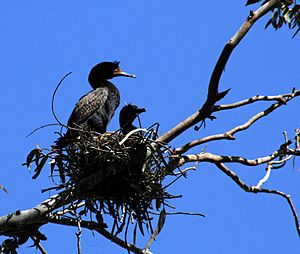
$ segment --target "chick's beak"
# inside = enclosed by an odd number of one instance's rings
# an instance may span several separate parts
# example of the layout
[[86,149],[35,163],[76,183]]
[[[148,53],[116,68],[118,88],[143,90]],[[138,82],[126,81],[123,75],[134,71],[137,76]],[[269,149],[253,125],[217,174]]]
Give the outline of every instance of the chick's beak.
[[122,69],[118,68],[120,69],[116,69],[113,74],[115,77],[118,76],[123,76],[128,77],[135,78],[137,77],[133,74],[131,74],[124,72]]
[[147,111],[146,110],[145,108],[140,108],[137,110],[137,114],[140,114]]

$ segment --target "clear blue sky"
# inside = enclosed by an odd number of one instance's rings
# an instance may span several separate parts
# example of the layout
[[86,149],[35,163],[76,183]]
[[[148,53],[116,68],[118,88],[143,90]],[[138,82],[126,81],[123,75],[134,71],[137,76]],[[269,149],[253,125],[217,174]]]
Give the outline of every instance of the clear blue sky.
[[[1,214],[32,207],[49,196],[40,192],[41,188],[52,186],[46,169],[35,182],[25,167],[20,166],[28,153],[37,143],[42,147],[49,146],[55,138],[55,128],[47,128],[27,138],[28,132],[41,125],[54,122],[51,112],[51,96],[59,79],[70,70],[74,73],[63,83],[56,97],[56,112],[61,121],[66,122],[74,105],[81,96],[90,90],[87,80],[89,69],[95,64],[102,61],[119,60],[123,69],[137,75],[136,79],[117,78],[113,82],[119,87],[122,102],[132,102],[148,109],[141,117],[145,127],[157,122],[161,123],[161,132],[166,131],[195,111],[205,100],[208,81],[214,65],[224,45],[248,15],[250,8],[244,7],[244,1],[200,1],[196,0],[180,1],[146,1],[142,0],[120,1],[93,0],[89,1],[14,1],[2,0],[0,4],[1,98],[0,102],[1,126],[1,169],[0,182],[9,190],[9,194],[0,191]],[[187,179],[178,182],[172,189],[172,193],[185,195],[182,199],[173,202],[179,211],[192,211],[206,214],[206,218],[183,216],[168,217],[164,228],[151,248],[154,253],[292,253],[300,253],[300,242],[295,229],[292,215],[285,201],[277,196],[246,194],[220,171],[207,163],[198,165],[198,172],[190,172]],[[292,40],[292,33],[285,29],[276,32],[271,29],[263,30],[267,17],[258,22],[232,55],[221,82],[221,89],[232,88],[229,94],[222,103],[229,103],[259,94],[264,95],[290,92],[294,85],[299,89],[300,35]],[[238,134],[236,142],[225,141],[209,144],[205,151],[225,155],[239,155],[251,158],[269,155],[283,142],[282,133],[285,129],[292,136],[295,128],[299,127],[299,113],[300,99],[298,98],[256,124],[247,132]],[[256,112],[266,108],[269,103],[259,103],[245,108],[216,115],[218,119],[207,123],[207,128],[198,132],[191,130],[171,144],[175,146],[191,139],[225,131],[245,121]],[[294,166],[289,162],[285,168],[273,173],[265,187],[278,189],[291,194],[296,207],[300,213],[299,159]],[[76,253],[76,229],[47,224],[41,229],[50,239],[43,245],[49,253]],[[83,253],[126,253],[121,249],[97,234],[94,238],[90,232],[84,230],[82,242]],[[231,167],[250,185],[255,184],[264,175],[264,167],[250,168],[237,165]],[[20,253],[34,253],[27,243],[20,248]],[[119,127],[115,116],[108,129],[113,131]]]

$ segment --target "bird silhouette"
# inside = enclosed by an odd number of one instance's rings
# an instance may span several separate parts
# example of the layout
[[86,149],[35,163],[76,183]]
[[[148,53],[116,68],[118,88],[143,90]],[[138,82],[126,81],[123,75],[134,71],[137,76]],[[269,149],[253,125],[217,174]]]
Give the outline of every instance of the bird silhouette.
[[127,134],[131,131],[137,128],[137,127],[133,125],[133,123],[137,116],[141,113],[146,111],[146,109],[144,108],[140,108],[135,105],[131,104],[126,104],[121,110],[119,116],[119,122],[122,133],[126,135]]
[[94,131],[102,134],[106,132],[109,123],[120,103],[120,93],[116,86],[107,80],[120,76],[135,78],[135,75],[124,72],[119,66],[119,62],[101,62],[93,67],[89,73],[88,80],[93,89],[85,95],[80,98],[73,110],[69,118],[67,125],[69,128],[64,136],[58,139],[56,143],[56,147],[62,147],[69,143],[69,140],[78,137],[78,130],[85,131]]

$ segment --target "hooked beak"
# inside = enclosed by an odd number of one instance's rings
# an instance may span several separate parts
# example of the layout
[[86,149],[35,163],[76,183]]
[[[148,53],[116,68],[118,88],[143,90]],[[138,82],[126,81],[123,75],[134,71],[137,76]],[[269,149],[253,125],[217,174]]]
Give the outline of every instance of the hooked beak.
[[138,115],[144,112],[146,112],[146,109],[144,108],[138,108],[137,113]]
[[137,77],[133,74],[131,74],[124,72],[122,69],[118,68],[120,69],[116,69],[113,74],[115,78],[116,77],[119,76],[123,76],[128,77],[135,78]]

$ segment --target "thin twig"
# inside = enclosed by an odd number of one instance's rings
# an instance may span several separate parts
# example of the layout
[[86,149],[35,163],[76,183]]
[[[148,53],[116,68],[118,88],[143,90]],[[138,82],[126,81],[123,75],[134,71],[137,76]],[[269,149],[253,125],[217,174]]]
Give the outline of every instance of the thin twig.
[[191,171],[196,171],[196,167],[194,166],[190,167],[184,169],[179,172],[175,172],[173,173],[175,176],[185,174],[187,172],[193,170]]
[[284,159],[277,161],[272,161],[268,163],[268,164],[272,166],[272,170],[274,170],[273,164],[274,165],[283,164],[284,163],[291,159],[293,156],[294,155],[290,155],[286,156]]
[[[278,102],[273,104],[263,111],[260,112],[256,114],[243,124],[237,126],[231,129],[224,133],[207,136],[203,138],[189,142],[182,146],[176,149],[175,148],[175,153],[178,154],[182,154],[187,151],[193,147],[209,142],[219,140],[235,140],[234,134],[246,130],[256,122],[262,118],[265,117],[281,106],[286,104],[281,101]],[[290,100],[298,96],[300,96],[300,90],[297,90],[290,94],[285,94],[286,98],[285,103],[286,103]]]
[[272,170],[274,169],[273,165],[279,164],[283,164],[284,163],[292,158],[292,155],[290,155],[286,156],[284,159],[277,161],[272,161],[268,162],[266,173],[264,177],[260,180],[259,181],[257,185],[253,187],[260,189],[265,182],[268,181],[269,177],[270,177],[271,171]]
[[59,120],[55,113],[54,106],[54,102],[56,93],[58,89],[66,77],[70,75],[73,72],[70,72],[66,74],[60,81],[56,87],[52,96],[52,100],[51,107],[52,113],[55,119],[58,123],[58,125],[59,123],[62,127],[63,125]]
[[292,212],[294,219],[297,232],[300,237],[300,231],[298,215],[290,197],[290,195],[288,195],[283,192],[277,190],[261,189],[256,188],[255,186],[249,187],[232,171],[222,163],[215,163],[216,166],[223,172],[228,176],[240,187],[245,191],[248,192],[255,193],[264,193],[275,194],[284,197],[288,203]]
[[36,237],[32,236],[29,237],[33,240],[35,246],[39,249],[42,254],[47,254],[46,250],[44,249],[40,243],[40,242]]
[[28,137],[30,136],[37,131],[46,127],[53,126],[57,126],[57,125],[61,126],[66,127],[65,125],[61,123],[55,113],[54,106],[54,101],[56,93],[58,89],[62,83],[64,79],[72,73],[73,72],[69,72],[62,78],[56,87],[52,96],[51,107],[52,113],[54,117],[57,122],[57,124],[46,124],[39,127],[30,132],[26,137]]
[[54,215],[61,216],[67,214],[65,213],[70,213],[75,212],[73,211],[85,205],[86,204],[84,201],[78,204],[73,204],[68,207],[69,208],[64,208],[62,211],[58,211],[52,214],[52,216],[56,216]]
[[257,95],[250,98],[233,103],[229,104],[222,105],[218,105],[214,106],[214,112],[225,110],[234,109],[243,106],[251,104],[255,102],[264,101],[275,101],[280,102],[284,104],[286,103],[286,97],[288,98],[290,94],[281,94],[283,95],[269,96],[263,96]]
[[286,145],[287,144],[289,143],[289,140],[287,136],[287,132],[285,130],[283,133]]
[[[204,214],[191,212],[183,212],[179,211],[181,212],[166,212],[166,215],[186,215],[195,216],[206,217]],[[151,214],[155,215],[159,215],[159,213],[153,212],[148,212]]]
[[199,163],[199,161],[196,161],[194,166],[186,168],[182,170],[179,168],[181,170],[178,172],[174,172],[174,175],[178,175],[182,174],[181,175],[186,173],[187,171],[191,171],[191,170],[195,171],[197,170],[197,166]]
[[272,167],[272,166],[269,162],[268,164],[265,176],[260,180],[259,181],[257,185],[255,186],[254,187],[258,189],[260,189],[265,182],[268,181],[269,178],[271,173]]
[[[110,233],[99,225],[98,223],[91,221],[87,221],[81,220],[81,226],[82,228],[86,228],[97,232],[109,240],[115,243],[121,247],[125,249],[128,249],[134,253],[140,254],[144,254],[143,250],[139,248],[132,244],[126,243],[124,241]],[[75,219],[64,218],[56,216],[52,216],[54,217],[49,218],[49,222],[62,225],[73,226],[77,227],[77,223]]]
[[300,149],[300,132],[298,128],[295,130],[296,135],[295,140],[295,149],[298,150]]
[[252,191],[255,193],[255,192],[260,193],[266,193],[275,194],[285,198],[288,203],[293,215],[294,219],[294,221],[299,238],[300,236],[300,231],[299,220],[296,209],[295,208],[292,201],[291,197],[283,192],[276,190],[263,189],[259,189],[259,190]]
[[41,126],[37,128],[36,128],[28,134],[26,135],[26,139],[27,138],[33,134],[37,131],[44,128],[52,126],[61,126],[61,124],[57,123],[59,124],[46,124]]
[[129,132],[119,143],[119,145],[122,145],[125,141],[126,143],[126,141],[129,137],[135,133],[140,132],[145,132],[145,133],[149,131],[146,129],[140,128],[136,128],[138,129],[135,129]]

